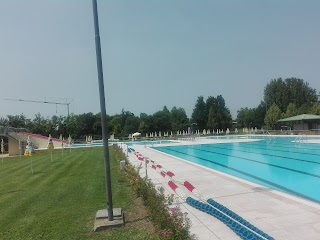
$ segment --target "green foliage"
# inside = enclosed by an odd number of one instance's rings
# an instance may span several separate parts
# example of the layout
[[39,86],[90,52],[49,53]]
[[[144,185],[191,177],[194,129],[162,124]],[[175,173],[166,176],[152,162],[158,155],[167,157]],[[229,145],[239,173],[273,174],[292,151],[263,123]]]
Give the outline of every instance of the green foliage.
[[[225,129],[231,127],[231,122],[232,120],[230,112],[228,108],[226,107],[224,98],[220,95],[219,94],[216,98],[216,105],[214,109],[215,111],[217,126],[216,127],[220,129]],[[210,106],[207,105],[207,110]]]
[[278,124],[278,122],[277,121],[281,119],[281,111],[279,107],[274,103],[268,110],[265,117],[265,123],[269,129],[275,129],[275,128]]
[[149,132],[148,129],[149,129],[149,125],[144,121],[140,121],[138,131],[141,133],[145,133]]
[[193,110],[192,117],[192,122],[197,123],[198,129],[202,130],[206,128],[207,124],[208,117],[207,116],[206,104],[204,101],[204,100],[203,96],[199,96],[196,102],[195,106]]
[[237,126],[243,128],[243,127],[247,127],[256,126],[251,123],[254,122],[255,114],[255,113],[254,109],[248,108],[242,108],[238,111],[237,118]]
[[320,102],[318,102],[314,104],[311,109],[311,114],[320,115]]
[[242,108],[238,111],[237,118],[237,127],[243,128],[246,127],[250,127],[248,128],[254,127],[261,128],[264,124],[264,119],[266,112],[265,105],[262,101],[259,106],[255,108]]
[[14,116],[13,115],[9,115],[7,116],[8,120],[7,125],[11,127],[18,128],[25,128],[27,123],[27,121],[26,117],[22,114]]
[[123,128],[123,134],[124,136],[128,136],[128,135],[133,133],[137,131],[139,127],[140,123],[140,119],[137,117],[133,115],[134,116],[130,116],[126,118],[125,124]]
[[189,220],[186,216],[186,214],[182,213],[179,207],[170,207],[166,204],[172,204],[172,197],[166,198],[163,193],[163,189],[156,190],[154,186],[150,180],[142,179],[138,174],[135,168],[131,165],[127,164],[126,169],[126,173],[131,183],[133,188],[138,196],[142,197],[145,204],[150,214],[159,235],[160,239],[190,239],[190,232],[189,234],[190,224]]
[[218,125],[215,118],[213,106],[210,106],[208,117],[208,121],[207,126],[208,128],[213,129],[217,128],[217,124]]
[[172,129],[171,122],[171,116],[170,112],[167,108],[165,105],[162,111],[159,111],[153,114],[152,118],[153,126],[153,131],[159,132],[160,131],[169,131]]
[[47,135],[47,133],[45,127],[47,124],[47,120],[39,113],[37,114],[36,114],[34,119],[32,121],[28,127],[29,130],[30,128],[35,133],[37,133],[43,135]]
[[286,112],[282,114],[282,118],[286,118],[298,115],[299,114],[299,110],[294,103],[289,103],[287,107]]
[[110,124],[112,127],[112,132],[110,133],[117,135],[117,136],[121,135],[122,131],[121,122],[121,120],[119,116],[115,116],[111,119]]
[[[138,117],[129,111],[122,109],[121,113],[111,116],[107,116],[107,129],[109,135],[114,134],[116,138],[122,139],[137,131],[141,132],[144,137],[146,133],[155,132],[167,132],[180,130],[186,130],[191,126],[193,131],[207,129],[224,129],[232,127],[230,110],[226,106],[224,98],[220,95],[216,97],[210,96],[204,101],[204,96],[199,96],[196,102],[192,113],[191,120],[189,120],[184,109],[182,108],[173,107],[170,112],[166,106],[161,110],[150,115],[143,113]],[[284,79],[278,78],[270,81],[264,88],[264,100],[255,108],[241,108],[237,113],[237,127],[254,127],[261,128],[265,124],[265,120],[271,118],[266,116],[266,111],[275,103],[279,108],[283,117],[287,117],[295,115],[307,113],[312,114],[320,114],[318,98],[316,90],[310,87],[309,84],[302,79],[296,78],[290,78]],[[27,128],[30,132],[46,136],[50,134],[54,137],[59,137],[61,133],[65,138],[70,134],[73,139],[85,139],[85,135],[92,135],[96,138],[102,138],[101,113],[94,114],[90,112],[77,115],[72,114],[68,117],[58,116],[53,116],[50,118],[44,118],[40,113],[36,114],[33,120],[28,119],[22,114],[14,116],[9,115],[5,118],[0,117],[0,126],[6,126]]]
[[93,126],[96,121],[96,118],[94,114],[90,112],[89,113],[85,113],[78,115],[77,119],[78,121],[77,125],[81,126],[78,130],[78,134],[79,136],[92,135],[94,134],[93,130]]
[[192,115],[192,121],[197,123],[198,129],[202,130],[208,128],[213,129],[217,128],[221,129],[225,129],[231,127],[231,123],[232,119],[229,109],[225,105],[225,101],[221,95],[218,95],[216,98],[211,96],[207,97],[206,104],[202,96],[198,98],[197,102]]
[[171,118],[172,128],[171,130],[176,132],[178,130],[187,129],[189,125],[189,120],[186,113],[184,109],[182,108],[173,107],[171,111]]
[[313,105],[318,99],[317,95],[316,90],[310,87],[309,84],[302,79],[294,78],[289,78],[282,81],[282,77],[277,79],[272,79],[266,86],[264,90],[264,100],[269,108],[274,102],[279,108],[283,112],[285,112],[289,103],[295,104],[297,108],[300,108],[303,104],[307,104],[309,106]]
[[153,129],[152,116],[150,116],[145,113],[141,113],[140,116],[139,132],[144,133],[142,134],[148,133],[152,131],[153,131]]
[[6,118],[0,117],[0,126],[8,127],[9,126],[8,122],[8,119]]

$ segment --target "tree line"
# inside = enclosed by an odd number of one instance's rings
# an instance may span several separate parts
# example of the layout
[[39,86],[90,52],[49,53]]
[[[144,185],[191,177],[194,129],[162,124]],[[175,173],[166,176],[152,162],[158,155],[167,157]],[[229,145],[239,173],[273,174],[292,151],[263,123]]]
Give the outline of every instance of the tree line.
[[[242,108],[238,111],[236,120],[237,124],[233,125],[231,114],[225,102],[224,98],[220,95],[216,97],[210,96],[206,99],[201,95],[197,99],[190,119],[183,108],[179,107],[173,107],[170,111],[165,105],[162,110],[150,115],[141,112],[140,116],[135,116],[132,112],[122,109],[121,113],[111,116],[107,116],[108,133],[113,134],[117,138],[126,138],[128,135],[138,131],[144,135],[151,132],[172,132],[186,130],[190,127],[193,131],[207,129],[211,130],[232,128],[236,127],[241,128],[245,127],[273,129],[278,126],[277,121],[282,118],[305,113],[316,114],[320,114],[320,104],[316,90],[310,87],[309,84],[302,79],[294,78],[283,79],[280,78],[271,80],[265,87],[263,99],[257,107],[253,108]],[[66,137],[70,134],[73,139],[82,139],[87,135],[91,135],[95,138],[101,138],[101,117],[100,113],[94,114],[90,112],[77,115],[72,113],[69,117],[61,116],[54,116],[46,118],[39,113],[35,115],[35,119],[28,119],[23,114],[17,115],[7,115],[5,118],[0,116],[0,126],[5,126],[17,128],[26,128],[31,132],[46,136],[50,134],[54,137],[58,137],[61,134]]]
[[[208,97],[207,102],[204,102],[203,97],[199,97],[197,102],[191,119],[189,119],[184,109],[180,107],[173,107],[170,111],[165,105],[162,110],[150,115],[141,112],[140,116],[135,116],[132,112],[122,109],[121,113],[111,116],[107,115],[107,125],[109,134],[113,134],[117,138],[125,138],[137,131],[143,134],[154,132],[168,132],[187,131],[189,127],[193,127],[193,130],[212,128],[218,128],[222,129],[231,126],[231,116],[230,111],[226,108],[224,98],[221,96],[216,97]],[[26,128],[30,132],[46,136],[50,134],[54,137],[71,135],[72,139],[84,139],[86,135],[91,135],[95,138],[101,138],[101,117],[100,113],[94,114],[90,112],[77,115],[72,113],[69,117],[61,116],[54,116],[46,118],[39,113],[35,115],[35,119],[28,119],[24,114],[16,115],[7,115],[7,118],[0,117],[0,126],[4,126],[18,128]]]
[[253,108],[241,108],[237,113],[237,123],[239,127],[255,127],[259,128],[263,127],[267,129],[276,129],[280,127],[278,120],[289,117],[302,114],[311,114],[320,115],[320,109],[319,94],[314,88],[310,87],[308,82],[306,82],[302,79],[296,78],[289,78],[285,79],[279,78],[277,79],[273,79],[265,86],[263,99],[257,107]]

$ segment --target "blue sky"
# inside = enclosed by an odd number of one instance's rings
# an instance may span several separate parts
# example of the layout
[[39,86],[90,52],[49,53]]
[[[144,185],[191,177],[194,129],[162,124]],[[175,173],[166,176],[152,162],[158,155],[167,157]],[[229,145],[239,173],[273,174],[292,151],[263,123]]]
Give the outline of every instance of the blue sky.
[[[204,97],[222,95],[234,118],[241,107],[256,107],[263,98],[263,89],[271,79],[295,77],[303,79],[319,92],[320,86],[319,75],[320,43],[320,1],[272,0],[268,1],[248,0],[239,1],[189,0],[98,0],[98,4],[107,111],[111,115],[120,113],[123,108],[137,115],[143,112],[151,115],[166,106],[170,109],[174,106],[184,108],[190,117],[198,96]],[[67,115],[67,108],[62,106],[10,101],[3,100],[4,98],[62,102],[67,98],[72,101],[70,105],[70,112],[77,114],[100,111],[95,51],[92,5],[91,0],[0,0],[0,87],[1,91],[0,104],[0,116],[23,114],[32,119],[38,111],[44,116]]]

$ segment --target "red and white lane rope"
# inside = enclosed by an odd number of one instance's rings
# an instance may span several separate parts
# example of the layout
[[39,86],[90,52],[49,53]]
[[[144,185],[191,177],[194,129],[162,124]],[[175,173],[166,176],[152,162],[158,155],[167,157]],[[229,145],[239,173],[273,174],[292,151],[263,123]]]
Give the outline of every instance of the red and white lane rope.
[[[190,182],[186,181],[182,181],[176,178],[174,174],[170,171],[166,171],[160,164],[155,164],[155,161],[150,161],[153,163],[151,167],[157,171],[160,175],[166,179],[169,186],[178,196],[191,206],[196,208],[213,216],[217,218],[223,222],[228,226],[235,232],[243,239],[274,239],[262,231],[258,229],[248,222],[228,209],[217,203],[216,203],[210,198],[203,194],[193,186]],[[177,184],[182,185],[186,188],[197,197],[200,201],[194,199],[186,194]],[[143,160],[147,161],[148,160],[138,153],[136,155],[139,160]],[[219,206],[215,206],[218,204]]]
[[209,199],[209,197],[201,192],[197,189],[188,181],[178,180],[173,172],[169,171],[167,171],[167,175],[168,175],[177,182],[181,184],[187,189],[191,192],[199,199],[205,202]]
[[161,165],[157,164],[158,165],[152,164],[152,168],[156,170],[160,175],[166,179],[167,183],[172,190],[183,200],[185,201],[186,200],[188,196],[187,195],[183,190],[179,188],[177,184],[173,183],[175,182],[171,180],[171,179],[166,173],[166,172],[162,170],[164,168]]
[[[203,202],[204,206],[208,206],[208,207],[198,207],[201,211],[208,212],[208,208],[213,209],[221,214],[227,218],[233,221],[247,231],[246,236],[243,232],[238,232],[239,229],[235,230],[233,226],[231,229],[244,239],[248,239],[246,237],[250,232],[251,236],[249,239],[265,239],[263,240],[274,239],[255,227],[251,224],[245,220],[241,218],[240,220],[239,218],[235,219],[224,211],[211,204],[209,200],[214,201],[203,194],[193,186],[190,182],[178,180],[172,172],[168,171],[164,171],[164,169],[161,165],[157,164],[153,164],[152,167],[154,169],[164,177],[168,179],[168,184],[173,191],[177,193],[177,195],[185,201],[190,205],[194,207],[190,202],[191,197],[186,194],[183,190],[181,190],[175,182],[176,182],[182,185],[195,195],[199,200]],[[216,217],[220,220],[224,222],[220,217],[213,214],[209,213],[210,214]],[[239,216],[234,213],[233,214],[235,216]],[[197,201],[196,199],[192,201]]]

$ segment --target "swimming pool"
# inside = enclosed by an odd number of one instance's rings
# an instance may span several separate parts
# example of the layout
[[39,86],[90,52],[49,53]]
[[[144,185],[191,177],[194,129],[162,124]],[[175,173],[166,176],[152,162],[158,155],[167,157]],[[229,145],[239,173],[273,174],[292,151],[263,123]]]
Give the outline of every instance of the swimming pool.
[[123,142],[126,144],[130,146],[135,145],[148,145],[165,144],[171,144],[178,143],[178,142],[170,140],[146,140],[148,141],[140,140],[142,141],[137,141]]
[[210,144],[158,147],[153,147],[159,151],[205,166],[259,184],[320,203],[320,145],[304,143],[303,144],[293,143],[294,138],[285,138],[274,138],[271,142],[268,138],[257,141],[249,142]]
[[[109,146],[115,144],[116,144],[120,145],[125,144],[129,146],[136,145],[152,145],[171,144],[178,143],[178,142],[170,140],[155,140],[149,141],[137,141],[119,142],[108,141]],[[81,143],[71,145],[71,148],[86,147],[94,147],[103,146],[103,142],[96,142],[92,143],[87,143],[79,144]],[[65,145],[66,148],[70,148],[70,145],[66,144],[68,145]]]

